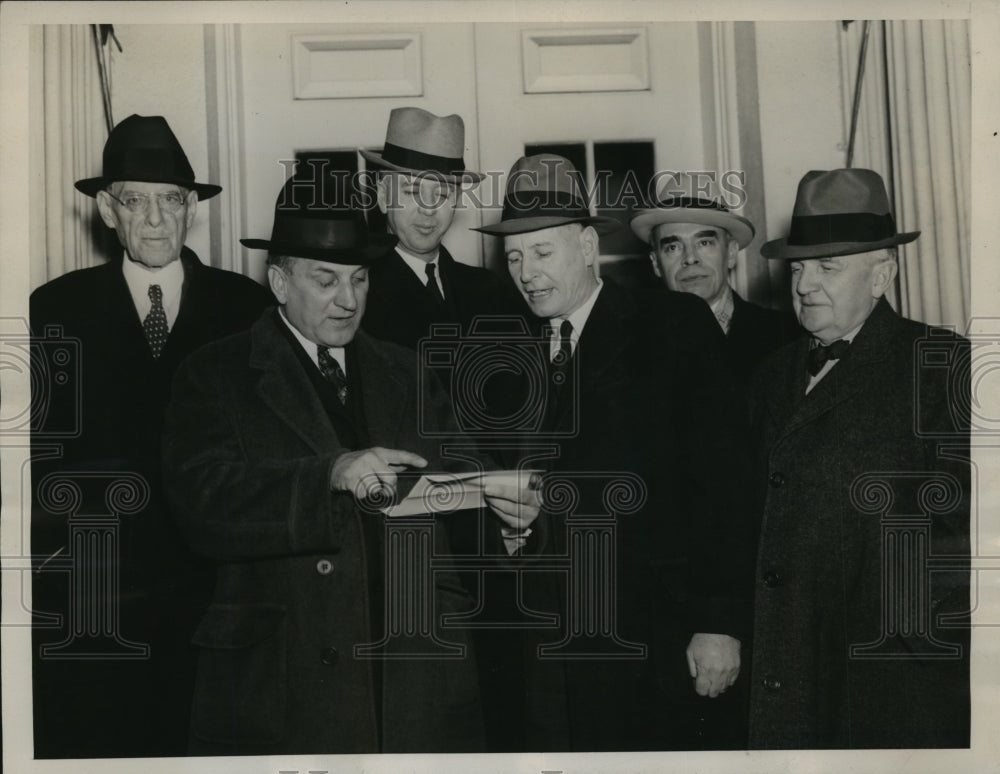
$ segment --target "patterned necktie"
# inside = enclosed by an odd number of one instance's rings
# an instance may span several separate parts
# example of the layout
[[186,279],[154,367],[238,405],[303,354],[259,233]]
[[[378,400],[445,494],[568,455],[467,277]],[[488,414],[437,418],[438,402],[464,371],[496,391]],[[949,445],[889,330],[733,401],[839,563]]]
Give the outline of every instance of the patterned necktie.
[[559,347],[551,361],[553,373],[553,380],[558,387],[562,386],[568,378],[570,361],[572,356],[572,338],[573,327],[569,319],[564,319],[561,324],[559,330]]
[[159,357],[165,344],[169,331],[166,314],[162,302],[162,288],[157,284],[151,284],[148,289],[148,295],[152,303],[150,311],[142,323],[143,330],[154,359]]
[[436,265],[432,262],[425,263],[425,271],[427,278],[427,288],[428,294],[434,303],[438,306],[444,306],[444,299],[436,278]]
[[343,405],[347,404],[348,391],[346,375],[336,358],[331,355],[328,347],[318,347],[318,361],[319,367],[324,377],[333,385],[336,390],[338,398]]
[[816,376],[822,369],[827,361],[832,360],[839,360],[845,355],[849,347],[849,342],[845,340],[838,340],[827,346],[819,345],[809,350],[807,357],[807,368],[811,376]]

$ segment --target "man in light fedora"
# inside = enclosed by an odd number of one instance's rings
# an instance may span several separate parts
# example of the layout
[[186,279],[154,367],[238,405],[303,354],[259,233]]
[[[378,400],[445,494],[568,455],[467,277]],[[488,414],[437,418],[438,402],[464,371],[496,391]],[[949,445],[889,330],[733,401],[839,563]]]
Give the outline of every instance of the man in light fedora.
[[483,174],[466,169],[464,160],[465,140],[464,122],[458,114],[441,117],[415,106],[392,109],[381,154],[361,149],[361,153],[379,172],[377,191],[379,209],[386,215],[389,231],[399,239],[396,245],[371,266],[371,295],[363,328],[376,337],[414,348],[435,323],[457,323],[465,334],[476,315],[501,315],[521,313],[516,294],[489,270],[456,261],[441,243],[454,218],[461,186],[481,182]]
[[[194,547],[217,562],[214,598],[193,639],[201,652],[194,700],[192,754],[442,753],[483,751],[483,736],[475,660],[469,651],[449,658],[433,650],[424,658],[407,649],[408,625],[387,617],[387,607],[416,590],[392,585],[388,555],[399,556],[399,544],[386,545],[384,516],[363,504],[374,485],[391,496],[402,470],[442,470],[440,442],[462,443],[443,390],[432,378],[418,401],[418,362],[412,350],[373,338],[359,329],[366,312],[370,266],[388,242],[371,243],[361,212],[311,208],[318,191],[292,178],[279,193],[270,239],[242,239],[245,246],[268,250],[268,280],[280,307],[266,311],[249,331],[201,349],[179,369],[165,429],[164,463],[175,515]],[[475,605],[453,574],[438,564],[415,604],[434,613],[433,637],[468,647],[462,631],[441,631],[441,617],[469,611]],[[501,520],[537,516],[537,491],[486,487],[485,501]],[[446,531],[433,529],[433,554],[438,563],[449,553]],[[388,637],[384,660],[359,649]]]
[[799,183],[788,236],[766,243],[761,252],[770,259],[789,261],[793,306],[809,337],[786,345],[761,365],[750,388],[761,526],[756,578],[750,736],[753,748],[967,747],[969,743],[969,344],[964,338],[899,316],[886,299],[897,271],[897,247],[918,238],[920,231],[898,233],[881,176],[867,168],[808,172]]
[[[525,749],[589,751],[685,748],[695,744],[687,713],[693,693],[716,697],[731,686],[740,672],[740,639],[746,635],[749,614],[750,526],[739,496],[747,468],[739,431],[740,418],[724,366],[721,334],[706,305],[689,294],[637,295],[598,275],[599,236],[618,226],[614,220],[591,216],[573,165],[561,156],[543,154],[519,159],[510,170],[501,221],[478,230],[502,237],[510,275],[537,319],[538,333],[548,335],[549,384],[540,394],[548,401],[541,437],[558,441],[550,473],[569,482],[575,493],[572,513],[550,508],[525,532],[504,531],[506,543],[530,569],[530,556],[568,556],[567,530],[576,520],[611,513],[603,490],[609,476],[623,475],[635,484],[636,512],[614,518],[614,539],[605,556],[616,569],[596,601],[614,630],[607,656],[541,655],[539,648],[569,636],[578,602],[570,595],[565,572],[523,572],[524,596],[528,609],[558,614],[560,630],[536,629],[527,634],[524,723]],[[586,573],[597,568],[578,567],[570,573]]]
[[[79,382],[35,385],[46,408],[33,428],[36,447],[41,453],[45,437],[59,428],[79,428],[73,436],[60,438],[55,454],[39,454],[33,469],[36,496],[32,524],[32,552],[42,560],[57,558],[34,578],[34,701],[35,757],[136,757],[184,753],[194,664],[189,638],[204,603],[203,572],[167,517],[160,472],[161,420],[175,370],[185,357],[203,344],[246,328],[272,301],[269,291],[248,278],[207,266],[184,243],[200,202],[221,192],[218,185],[198,182],[183,150],[164,117],[131,115],[113,128],[104,147],[102,175],[76,182],[78,191],[95,199],[102,222],[115,231],[122,250],[108,263],[67,273],[36,289],[29,300],[38,372],[54,337],[76,349]],[[71,545],[67,514],[50,512],[40,500],[38,486],[48,473],[69,477],[84,490],[79,514],[108,514],[104,490],[119,475],[142,477],[150,497],[139,511],[120,518],[114,534],[117,560],[91,559]],[[80,577],[117,578],[105,585],[75,587],[70,601],[67,574],[48,570],[70,555]],[[100,617],[100,634],[79,635],[77,628]],[[49,628],[41,614],[60,613],[62,624]],[[105,654],[105,658],[85,658],[85,652]],[[39,655],[46,645],[54,652]]]
[[707,302],[726,337],[727,347],[734,368],[739,378],[746,380],[763,357],[800,333],[793,314],[767,308],[744,300],[730,285],[730,272],[735,268],[739,253],[751,243],[755,234],[754,226],[748,219],[730,212],[719,193],[716,176],[672,173],[663,187],[660,198],[654,207],[638,211],[629,222],[633,232],[650,247],[650,257],[655,275],[671,290],[696,294]]

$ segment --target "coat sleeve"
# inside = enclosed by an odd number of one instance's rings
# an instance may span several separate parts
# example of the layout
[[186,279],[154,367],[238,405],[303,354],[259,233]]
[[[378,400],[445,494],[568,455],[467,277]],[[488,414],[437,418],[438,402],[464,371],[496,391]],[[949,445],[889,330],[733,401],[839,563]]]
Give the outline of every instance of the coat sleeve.
[[348,449],[333,449],[327,453],[294,458],[248,459],[242,433],[254,430],[252,420],[239,416],[237,389],[227,380],[213,346],[185,362],[177,373],[164,428],[164,480],[174,517],[195,550],[217,560],[229,561],[333,550],[339,548],[347,520],[356,517],[356,504],[349,493],[333,493],[328,489],[333,461]]

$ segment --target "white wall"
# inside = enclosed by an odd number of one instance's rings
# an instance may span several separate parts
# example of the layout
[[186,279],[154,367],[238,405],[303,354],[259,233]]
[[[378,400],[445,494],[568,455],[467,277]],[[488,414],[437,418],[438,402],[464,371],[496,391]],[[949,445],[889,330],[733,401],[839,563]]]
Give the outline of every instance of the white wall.
[[[756,22],[760,122],[766,215],[766,238],[770,240],[787,236],[798,180],[809,170],[842,168],[846,161],[846,134],[843,110],[842,81],[838,43],[838,21],[813,22]],[[771,273],[786,288],[779,262],[769,261]]]

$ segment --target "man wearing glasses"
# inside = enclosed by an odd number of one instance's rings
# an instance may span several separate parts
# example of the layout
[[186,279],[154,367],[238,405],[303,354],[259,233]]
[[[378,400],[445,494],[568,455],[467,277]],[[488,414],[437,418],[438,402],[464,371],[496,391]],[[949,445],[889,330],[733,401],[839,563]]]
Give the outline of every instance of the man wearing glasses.
[[[183,755],[186,747],[194,656],[188,641],[204,605],[206,569],[197,563],[168,518],[160,473],[160,435],[174,371],[185,357],[203,344],[247,328],[273,302],[269,292],[251,279],[207,266],[184,244],[200,201],[219,194],[220,186],[198,182],[183,150],[164,118],[132,115],[113,128],[104,147],[102,176],[77,181],[76,189],[96,200],[102,221],[117,234],[123,253],[104,264],[67,273],[34,290],[30,302],[34,372],[44,374],[53,339],[70,343],[69,352],[78,352],[76,379],[65,386],[38,381],[34,403],[45,406],[34,418],[32,553],[43,570],[33,574],[35,757],[43,758]],[[117,516],[106,536],[111,544],[98,553],[82,547],[72,538],[85,516]],[[81,492],[74,509],[64,509],[48,490],[61,481]],[[117,514],[111,493],[119,481],[132,488],[135,500]],[[78,428],[49,443],[58,428]]]

